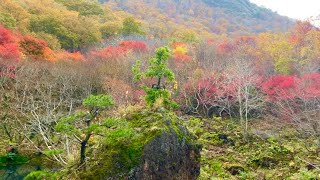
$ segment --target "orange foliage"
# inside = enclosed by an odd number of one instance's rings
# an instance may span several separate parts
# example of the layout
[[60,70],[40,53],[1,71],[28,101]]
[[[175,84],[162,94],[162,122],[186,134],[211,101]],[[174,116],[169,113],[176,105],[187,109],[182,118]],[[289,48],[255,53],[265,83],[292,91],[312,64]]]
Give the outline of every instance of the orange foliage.
[[96,50],[91,52],[91,56],[95,57],[93,58],[104,59],[109,59],[118,58],[127,54],[128,50],[127,48],[121,47],[116,47],[110,46],[101,50]]
[[188,46],[184,43],[180,42],[175,42],[171,44],[171,46],[174,50],[175,49],[178,47],[184,47]]
[[174,42],[176,43],[172,43],[171,46],[173,49],[173,55],[175,60],[180,61],[189,61],[193,58],[191,56],[187,55],[188,51],[188,49],[187,44],[179,42]]
[[289,42],[295,45],[302,45],[304,40],[307,35],[311,30],[316,29],[310,22],[306,21],[297,21],[295,26],[294,26],[293,30],[290,35],[289,38]]
[[47,47],[45,47],[43,54],[44,59],[49,61],[51,62],[55,62],[57,59],[56,55],[54,51]]
[[300,43],[300,39],[297,35],[293,34],[292,33],[289,37],[289,39],[288,39],[291,44],[296,45]]
[[60,60],[65,60],[80,61],[85,61],[85,57],[80,53],[82,52],[75,52],[71,53],[71,52],[64,51],[62,52],[57,53],[57,59]]
[[123,41],[119,43],[119,46],[124,48],[127,49],[132,50],[137,52],[141,52],[142,50],[142,52],[147,51],[147,46],[144,42],[138,41]]
[[31,36],[27,35],[28,36],[24,36],[20,42],[20,46],[22,49],[24,54],[34,59],[45,59],[44,53],[45,53],[46,48],[48,48],[48,43],[43,40],[35,38]]

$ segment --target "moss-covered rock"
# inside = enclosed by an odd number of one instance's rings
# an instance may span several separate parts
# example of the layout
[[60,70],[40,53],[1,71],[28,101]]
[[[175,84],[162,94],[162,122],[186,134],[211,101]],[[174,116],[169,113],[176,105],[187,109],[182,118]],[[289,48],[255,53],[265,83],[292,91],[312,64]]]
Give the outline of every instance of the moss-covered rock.
[[172,179],[195,179],[200,173],[200,164],[198,160],[200,156],[200,147],[194,144],[187,140],[186,136],[188,136],[187,131],[181,127],[180,132],[181,139],[177,132],[173,128],[168,131],[164,132],[160,134],[152,140],[144,147],[143,154],[140,165],[133,173],[130,179]]
[[102,139],[102,144],[97,150],[92,152],[91,160],[85,173],[81,173],[81,179],[152,179],[195,179],[200,173],[200,154],[201,146],[195,143],[195,138],[190,134],[186,128],[181,125],[181,121],[174,113],[161,109],[163,110],[157,112],[145,109],[141,109],[134,112],[126,112],[122,118],[114,119],[108,119],[105,124],[109,129],[105,134],[105,138]]

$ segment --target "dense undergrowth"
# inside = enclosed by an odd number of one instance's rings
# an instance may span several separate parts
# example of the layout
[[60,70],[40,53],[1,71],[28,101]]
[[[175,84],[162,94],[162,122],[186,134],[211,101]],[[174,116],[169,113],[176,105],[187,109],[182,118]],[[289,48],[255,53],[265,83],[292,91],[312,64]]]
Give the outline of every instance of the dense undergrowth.
[[222,121],[220,118],[208,119],[203,119],[193,118],[184,122],[190,131],[197,135],[199,143],[203,143],[203,148],[201,162],[201,174],[199,179],[289,179],[296,180],[319,179],[320,170],[317,164],[320,162],[319,155],[319,151],[316,138],[311,136],[307,137],[302,137],[296,130],[295,126],[286,126],[278,124],[273,121],[257,120],[252,120],[251,125],[249,138],[245,141],[238,121],[232,120],[226,120]]
[[29,174],[25,179],[85,179],[128,178],[136,168],[140,165],[144,147],[157,137],[164,133],[168,133],[172,132],[176,134],[181,141],[194,142],[194,136],[185,136],[182,127],[184,121],[174,113],[161,108],[157,110],[148,109],[142,106],[132,106],[119,111],[118,117],[105,119],[102,124],[105,128],[100,131],[100,136],[94,136],[89,143],[92,147],[87,154],[90,158],[85,166],[86,167],[70,166],[58,172],[50,170],[35,171]]
[[221,120],[221,118],[215,118],[203,119],[191,117],[177,117],[174,113],[161,110],[156,111],[137,106],[133,106],[119,111],[122,118],[112,118],[104,120],[104,125],[108,128],[103,132],[104,136],[95,138],[90,145],[97,147],[89,152],[91,157],[86,171],[77,171],[72,167],[67,170],[56,173],[43,171],[30,174],[28,178],[37,177],[45,177],[49,179],[58,179],[62,178],[67,179],[102,179],[106,177],[111,177],[115,178],[124,177],[128,177],[133,169],[139,165],[139,159],[142,155],[143,147],[158,135],[173,128],[179,135],[181,132],[179,128],[182,124],[197,138],[197,143],[202,145],[201,160],[201,172],[198,179],[202,180],[213,179],[277,179],[303,180],[319,179],[320,168],[316,165],[320,163],[319,154],[316,137],[304,137],[296,131],[294,126],[284,126],[271,121],[262,121],[252,120],[248,139],[244,140],[240,124],[237,120]]

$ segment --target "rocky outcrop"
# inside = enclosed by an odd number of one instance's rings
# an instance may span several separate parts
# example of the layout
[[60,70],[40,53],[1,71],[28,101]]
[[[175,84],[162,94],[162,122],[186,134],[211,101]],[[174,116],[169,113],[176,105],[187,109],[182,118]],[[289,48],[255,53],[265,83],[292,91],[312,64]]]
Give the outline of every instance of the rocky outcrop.
[[106,120],[105,125],[111,128],[106,132],[104,137],[101,141],[101,146],[88,155],[89,159],[86,171],[81,172],[80,179],[95,179],[116,180],[120,179],[139,180],[192,180],[197,178],[200,173],[200,156],[201,146],[197,144],[195,137],[182,125],[182,120],[175,113],[165,110],[154,111],[146,109],[138,109],[128,113],[122,118],[118,118]]
[[150,180],[164,180],[168,179],[183,180],[191,180],[195,179],[199,176],[200,172],[200,153],[201,147],[193,142],[192,138],[184,127],[180,127],[179,133],[172,128],[168,131],[161,134],[155,138],[144,147],[143,156],[141,159],[141,163],[140,165],[129,179]]

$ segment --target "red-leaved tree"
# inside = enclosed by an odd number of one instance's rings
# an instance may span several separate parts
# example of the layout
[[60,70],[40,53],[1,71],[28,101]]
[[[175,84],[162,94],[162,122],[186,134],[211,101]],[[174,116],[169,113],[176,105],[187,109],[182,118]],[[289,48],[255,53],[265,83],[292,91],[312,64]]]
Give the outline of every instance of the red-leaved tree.
[[295,75],[276,75],[271,77],[262,83],[261,87],[262,91],[266,94],[266,100],[269,104],[269,113],[274,115],[277,119],[281,119],[287,121],[285,122],[294,123],[305,132],[319,135],[320,122],[319,118],[320,114],[320,73],[313,73],[311,74],[303,74],[299,76]]
[[20,60],[21,56],[21,53],[19,48],[18,39],[13,33],[12,31],[7,29],[3,27],[0,27],[0,58],[4,60],[13,61],[11,60],[16,61]]

